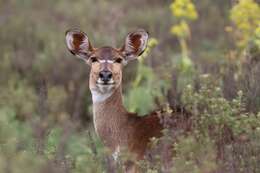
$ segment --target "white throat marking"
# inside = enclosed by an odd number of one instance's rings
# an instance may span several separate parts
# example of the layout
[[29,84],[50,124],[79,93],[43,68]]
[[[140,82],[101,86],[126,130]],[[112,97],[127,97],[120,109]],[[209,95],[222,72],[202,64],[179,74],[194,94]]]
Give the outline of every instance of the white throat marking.
[[112,91],[107,93],[101,93],[95,90],[91,90],[92,95],[92,99],[93,103],[99,103],[104,101],[111,96],[113,92]]

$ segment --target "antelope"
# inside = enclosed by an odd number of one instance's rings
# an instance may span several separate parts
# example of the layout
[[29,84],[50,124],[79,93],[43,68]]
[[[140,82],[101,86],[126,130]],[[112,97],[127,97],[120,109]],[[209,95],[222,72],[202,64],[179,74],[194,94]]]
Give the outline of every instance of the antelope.
[[[160,118],[155,112],[143,117],[138,116],[136,113],[131,113],[127,111],[123,104],[122,93],[122,71],[124,66],[129,62],[138,58],[143,53],[147,46],[148,38],[148,33],[142,28],[128,34],[122,47],[120,48],[114,48],[109,46],[98,48],[93,47],[85,33],[78,29],[71,29],[66,32],[66,44],[68,49],[72,54],[86,62],[91,67],[89,81],[89,87],[92,95],[93,107],[93,116],[95,131],[105,145],[112,151],[115,158],[124,149],[125,149],[132,154],[134,159],[139,160],[144,159],[144,155],[147,149],[151,137],[158,137],[162,135],[161,131],[163,127],[160,122]],[[139,172],[137,166],[130,165],[132,166],[126,166],[125,172]]]

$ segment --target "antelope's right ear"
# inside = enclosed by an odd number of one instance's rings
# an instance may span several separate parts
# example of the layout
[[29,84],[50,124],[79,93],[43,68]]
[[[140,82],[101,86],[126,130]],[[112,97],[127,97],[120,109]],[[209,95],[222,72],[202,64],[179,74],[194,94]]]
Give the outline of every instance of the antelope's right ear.
[[71,29],[67,31],[66,32],[66,43],[67,47],[72,54],[75,55],[80,58],[86,61],[88,60],[89,56],[93,50],[93,47],[92,47],[86,34],[78,29]]

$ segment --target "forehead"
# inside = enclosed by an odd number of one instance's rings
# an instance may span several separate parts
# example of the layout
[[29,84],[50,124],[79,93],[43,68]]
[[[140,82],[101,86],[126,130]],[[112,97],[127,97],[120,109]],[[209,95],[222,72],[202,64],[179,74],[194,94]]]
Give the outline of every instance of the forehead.
[[97,48],[99,49],[95,50],[93,54],[98,58],[102,60],[111,60],[117,57],[120,57],[121,55],[119,51],[111,47],[100,47],[102,48]]

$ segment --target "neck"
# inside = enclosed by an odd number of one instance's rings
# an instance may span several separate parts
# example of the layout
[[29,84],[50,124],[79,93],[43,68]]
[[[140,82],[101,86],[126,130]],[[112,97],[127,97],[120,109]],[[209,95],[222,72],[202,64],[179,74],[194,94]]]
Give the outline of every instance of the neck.
[[120,85],[118,88],[111,92],[107,93],[101,93],[95,90],[91,90],[92,95],[92,99],[94,108],[97,107],[108,105],[108,104],[113,107],[114,106],[118,107],[119,106],[123,106],[122,94],[122,90]]
[[108,146],[114,147],[114,143],[119,140],[118,134],[120,133],[121,126],[127,119],[127,112],[123,105],[122,98],[122,94],[121,87],[118,87],[108,98],[101,102],[94,102],[93,104],[94,124],[95,130],[100,137],[108,144]]
[[123,104],[122,95],[122,90],[120,85],[118,88],[114,90],[111,94],[100,94],[100,96],[95,96],[93,97],[94,94],[96,94],[95,92],[91,91],[92,92],[92,97],[95,98],[103,98],[98,101],[94,100],[93,101],[93,111],[94,115],[95,123],[97,123],[97,121],[104,120],[118,119],[122,119],[127,112]]

